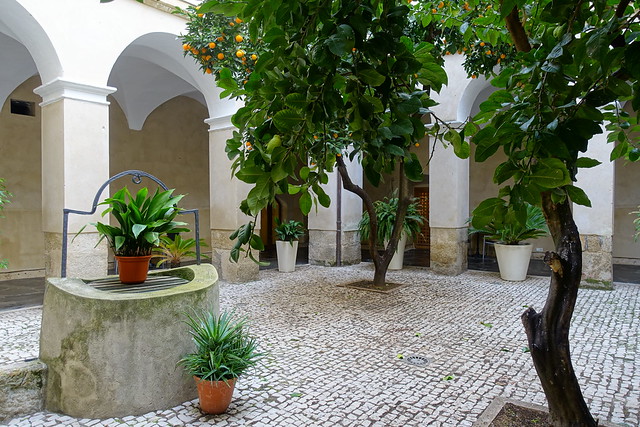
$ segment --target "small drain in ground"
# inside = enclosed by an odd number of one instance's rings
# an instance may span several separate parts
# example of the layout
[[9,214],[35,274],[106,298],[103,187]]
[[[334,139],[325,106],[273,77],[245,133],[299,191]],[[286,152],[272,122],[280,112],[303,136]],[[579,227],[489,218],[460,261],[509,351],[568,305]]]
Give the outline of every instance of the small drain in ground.
[[342,287],[346,287],[355,289],[364,290],[383,293],[388,293],[394,289],[405,285],[404,284],[392,283],[387,282],[383,285],[376,285],[371,281],[359,281],[350,283],[338,285],[336,286]]
[[419,355],[410,355],[402,358],[402,360],[406,363],[416,366],[425,366],[430,363],[429,359],[427,357]]

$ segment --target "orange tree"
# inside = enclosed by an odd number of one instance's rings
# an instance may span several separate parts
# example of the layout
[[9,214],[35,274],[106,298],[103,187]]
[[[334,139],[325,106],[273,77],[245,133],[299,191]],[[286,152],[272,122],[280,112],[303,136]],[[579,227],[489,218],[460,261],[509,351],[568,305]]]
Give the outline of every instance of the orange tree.
[[[227,150],[237,178],[253,186],[239,208],[254,219],[231,235],[236,241],[231,257],[237,260],[244,250],[252,258],[251,249],[263,248],[259,236],[254,233],[255,218],[261,210],[274,201],[276,194],[300,194],[300,209],[307,215],[315,203],[327,207],[331,201],[321,186],[328,183],[328,173],[337,168],[345,188],[361,197],[371,220],[370,246],[375,267],[374,283],[384,284],[386,271],[395,250],[410,197],[406,181],[399,187],[400,201],[393,233],[385,252],[380,256],[376,250],[377,222],[371,197],[350,178],[343,158],[361,162],[366,180],[377,187],[384,175],[398,169],[404,180],[421,181],[423,174],[422,165],[411,149],[426,134],[422,118],[435,103],[426,88],[438,91],[447,80],[439,55],[433,56],[434,45],[426,42],[417,42],[405,31],[411,24],[410,8],[393,0],[330,0],[282,1],[252,0],[232,2],[212,0],[186,12],[190,16],[189,31],[184,37],[185,53],[195,57],[205,71],[211,70],[226,95],[241,98],[244,103],[231,120],[238,129],[227,143]],[[231,57],[236,47],[232,42],[228,52],[215,50],[221,47],[216,41],[224,33],[224,40],[232,40],[231,31],[241,31],[243,42],[257,57],[248,71],[237,57],[222,64],[215,60],[217,51],[223,58]],[[431,131],[451,142],[460,155],[469,155],[468,146],[457,132],[435,127]]]
[[[571,363],[568,334],[582,273],[582,252],[579,233],[572,215],[571,203],[591,206],[586,193],[574,184],[579,168],[598,166],[598,161],[582,155],[587,149],[593,136],[608,131],[608,139],[612,144],[611,159],[624,158],[636,162],[640,156],[637,137],[638,126],[637,112],[640,107],[640,38],[639,12],[630,0],[515,0],[489,1],[470,0],[466,2],[419,2],[414,7],[428,31],[440,41],[441,51],[460,51],[468,55],[465,64],[470,75],[480,72],[493,74],[496,65],[505,65],[491,83],[498,88],[480,107],[480,112],[473,120],[479,130],[470,139],[476,144],[475,161],[482,162],[500,150],[506,154],[506,160],[495,169],[494,181],[502,186],[498,196],[484,201],[474,210],[474,227],[480,228],[496,218],[513,217],[523,223],[526,219],[526,203],[541,206],[556,247],[545,255],[545,261],[553,272],[548,297],[542,310],[527,309],[522,316],[533,361],[547,398],[554,426],[592,426],[597,425],[586,405]],[[636,114],[630,115],[623,110],[623,103],[628,103]],[[473,54],[480,45],[485,53]]]

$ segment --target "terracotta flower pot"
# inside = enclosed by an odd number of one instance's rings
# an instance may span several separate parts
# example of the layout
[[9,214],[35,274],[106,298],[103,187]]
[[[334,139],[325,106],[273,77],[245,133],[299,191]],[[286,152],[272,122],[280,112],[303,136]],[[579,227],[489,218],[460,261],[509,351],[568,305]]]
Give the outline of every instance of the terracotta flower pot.
[[226,411],[231,401],[234,389],[236,378],[225,381],[214,381],[202,380],[194,375],[194,377],[197,386],[201,410],[203,412],[209,414],[221,414]]
[[149,267],[149,262],[152,256],[151,254],[147,256],[130,257],[118,256],[114,256],[118,263],[118,269],[120,282],[124,284],[135,284],[142,283],[146,280]]

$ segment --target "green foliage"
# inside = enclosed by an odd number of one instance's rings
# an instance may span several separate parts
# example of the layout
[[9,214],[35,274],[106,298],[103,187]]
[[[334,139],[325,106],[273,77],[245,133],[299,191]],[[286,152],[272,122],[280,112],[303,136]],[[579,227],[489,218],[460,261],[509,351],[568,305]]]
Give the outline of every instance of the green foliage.
[[[390,240],[396,219],[396,213],[398,209],[399,199],[395,197],[381,199],[374,202],[374,206],[376,217],[378,221],[377,240],[380,243]],[[409,238],[421,234],[421,227],[426,219],[419,213],[418,202],[413,202],[408,205],[406,214],[403,223],[403,231]],[[358,228],[361,239],[368,240],[370,236],[370,218],[368,212],[365,211],[359,223]]]
[[[3,211],[6,204],[10,203],[10,199],[12,195],[7,189],[4,183],[6,181],[2,178],[0,178],[0,218],[4,217],[3,216]],[[0,260],[0,269],[6,269],[8,265],[7,260]]]
[[[567,0],[534,2],[514,0],[501,2],[468,2],[472,6],[494,11],[495,16],[483,24],[486,37],[501,39],[505,31],[501,20],[516,6],[532,49],[517,53],[514,59],[491,83],[499,89],[480,105],[480,111],[473,119],[475,125],[482,128],[470,138],[476,145],[475,160],[481,162],[501,150],[508,158],[496,168],[493,179],[501,188],[499,197],[508,201],[516,216],[524,217],[527,203],[540,206],[542,193],[550,194],[553,204],[567,201],[591,207],[591,202],[584,191],[574,185],[579,168],[596,167],[600,162],[583,156],[591,139],[607,130],[609,141],[615,144],[610,159],[623,158],[634,161],[640,157],[637,135],[639,130],[637,115],[633,117],[619,106],[627,102],[636,111],[640,106],[639,83],[640,69],[637,65],[640,29],[637,15],[632,7],[619,11],[620,17],[616,16],[617,4],[602,0],[591,2],[576,2]],[[446,24],[461,30],[466,29],[460,21],[450,20]]]
[[[196,240],[193,238],[182,239],[181,235],[177,234],[173,239],[166,235],[160,236],[159,246],[152,250],[156,263],[156,267],[160,266],[164,263],[169,263],[171,267],[175,267],[179,266],[182,260],[187,257],[195,258],[197,254],[195,250],[196,246]],[[207,245],[204,239],[200,239],[200,247],[206,247]],[[210,257],[201,253],[201,257],[206,258],[210,258]]]
[[[516,58],[516,51],[506,28],[503,24],[500,12],[500,3],[488,1],[436,1],[417,1],[409,3],[413,14],[413,24],[408,30],[416,38],[430,40],[439,56],[445,56],[458,53],[464,55],[463,65],[469,77],[475,78],[481,75],[494,75],[497,69],[511,64]],[[502,4],[511,3],[507,1]]]
[[473,211],[473,215],[470,221],[472,225],[469,230],[469,234],[478,233],[483,233],[490,239],[504,244],[511,245],[519,244],[520,241],[541,237],[548,234],[548,230],[544,216],[541,209],[539,207],[526,204],[526,215],[521,215],[519,211],[514,211],[513,206],[509,206],[501,199],[488,199],[484,201]]
[[[384,175],[400,168],[407,180],[421,181],[423,177],[422,166],[412,148],[426,133],[422,118],[436,103],[429,97],[429,90],[439,91],[447,81],[447,76],[430,43],[408,37],[406,31],[412,19],[408,5],[394,1],[368,0],[357,3],[337,0],[317,1],[286,0],[281,2],[254,0],[232,3],[214,0],[201,4],[199,12],[237,16],[244,23],[260,57],[246,83],[234,85],[222,79],[235,75],[232,67],[214,74],[227,96],[243,98],[244,104],[231,119],[238,129],[227,143],[226,151],[233,164],[233,172],[237,178],[253,186],[240,209],[253,218],[280,194],[300,194],[299,208],[306,216],[314,206],[329,206],[330,200],[323,187],[328,181],[328,172],[335,170],[337,158],[343,156],[361,163],[366,179],[374,186],[379,185]],[[253,233],[255,220],[233,233],[237,239],[231,258],[237,260],[241,252],[257,248],[259,237]],[[462,154],[468,146],[464,139],[448,136]],[[212,33],[217,34],[218,26],[211,24]],[[191,31],[184,37],[185,43],[193,35]],[[198,38],[207,31],[197,31]]]
[[177,222],[173,220],[180,211],[177,205],[184,195],[172,196],[173,190],[161,191],[157,188],[153,196],[148,197],[148,188],[142,187],[134,198],[126,186],[99,204],[110,206],[102,212],[102,216],[111,213],[118,223],[119,227],[101,223],[92,223],[97,229],[102,239],[106,237],[115,255],[122,256],[133,256],[150,255],[153,248],[160,244],[160,236],[167,233],[177,233],[189,231],[183,222]]
[[275,218],[276,223],[275,232],[278,238],[278,240],[292,242],[298,239],[304,235],[304,231],[302,223],[298,221],[292,220],[281,222],[279,218]]
[[238,377],[255,364],[264,355],[258,351],[258,345],[256,339],[248,335],[246,329],[247,319],[243,318],[236,319],[234,312],[225,312],[218,316],[210,312],[204,311],[199,313],[186,314],[186,323],[190,328],[190,332],[196,347],[195,352],[188,354],[178,362],[190,374],[203,380],[218,381],[225,381]]
[[638,211],[634,211],[630,213],[636,215],[636,217],[633,221],[634,226],[636,231],[634,237],[634,241],[637,241],[640,236],[640,206],[638,206]]

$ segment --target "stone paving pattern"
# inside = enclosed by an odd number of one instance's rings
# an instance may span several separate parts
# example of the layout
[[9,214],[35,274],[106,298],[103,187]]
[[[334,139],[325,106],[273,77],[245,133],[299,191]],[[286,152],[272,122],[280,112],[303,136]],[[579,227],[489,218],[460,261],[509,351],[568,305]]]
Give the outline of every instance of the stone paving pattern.
[[[259,281],[241,284],[221,283],[221,307],[249,315],[252,333],[259,337],[268,357],[239,381],[228,413],[218,416],[201,415],[196,399],[174,408],[141,415],[105,420],[77,419],[45,411],[9,421],[10,426],[109,426],[116,425],[149,426],[208,425],[227,426],[470,426],[497,395],[544,405],[545,399],[532,364],[520,318],[526,305],[542,308],[550,279],[530,276],[525,282],[503,282],[496,273],[470,272],[454,277],[439,276],[424,268],[411,268],[388,274],[388,281],[407,285],[386,294],[351,289],[335,285],[372,278],[372,264],[335,268],[299,265],[294,273],[261,270]],[[640,315],[640,285],[616,284],[614,291],[581,289],[572,327],[573,362],[589,407],[595,417],[622,425],[640,425],[640,360],[637,356]],[[0,366],[36,356],[41,309],[28,309],[0,314]],[[406,364],[407,356],[422,355],[431,361],[425,367]]]

